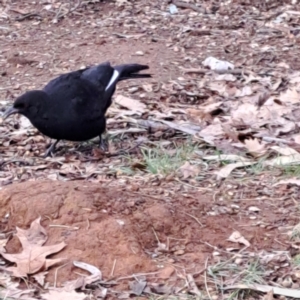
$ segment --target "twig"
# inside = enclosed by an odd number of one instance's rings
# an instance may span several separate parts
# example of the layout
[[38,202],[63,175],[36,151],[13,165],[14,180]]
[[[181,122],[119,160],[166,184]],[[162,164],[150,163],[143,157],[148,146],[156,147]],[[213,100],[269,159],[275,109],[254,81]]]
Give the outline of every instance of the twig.
[[199,220],[199,219],[192,215],[185,212],[181,212],[189,216],[195,220],[201,227],[205,227],[204,226]]
[[[210,300],[212,299],[208,289],[207,282],[207,274],[206,276],[207,272],[208,271],[205,271],[204,276],[205,286],[207,293],[208,296]],[[207,270],[208,256],[205,263],[205,270]]]
[[[240,75],[244,75],[249,76],[250,74],[250,72],[242,69],[229,69],[225,71],[219,71],[218,73],[217,69],[215,72],[219,74],[225,74]],[[213,70],[208,69],[196,68],[184,69],[186,68],[181,68],[181,70],[185,73],[192,73],[201,74],[205,74]]]
[[187,274],[187,281],[191,288],[190,292],[196,295],[201,298],[202,298],[202,294],[200,290],[198,288],[195,282],[192,274]]
[[57,280],[57,276],[58,270],[64,267],[70,263],[71,262],[67,262],[67,263],[57,268],[56,267],[55,273],[54,288],[56,288]]
[[36,17],[40,19],[41,20],[43,19],[41,15],[37,13],[29,13],[25,14],[26,15],[16,17],[15,20],[20,22],[24,20],[32,17]]
[[198,6],[194,4],[184,2],[175,0],[173,0],[172,3],[178,7],[183,8],[191,9],[200,13],[206,13],[206,10],[205,9]]
[[126,150],[116,151],[118,152],[112,153],[107,154],[108,157],[112,157],[121,155],[122,154],[128,154],[133,150],[137,148],[145,142],[143,141],[138,142],[135,146],[134,146]]
[[60,6],[58,11],[56,15],[53,20],[53,21],[57,21],[62,18],[78,9],[78,8],[81,4],[81,0],[79,0],[77,4],[72,8],[69,8],[67,12],[63,13],[59,13],[61,12],[61,9],[62,5]]
[[114,272],[116,264],[116,260],[115,258],[113,265],[110,275],[110,277],[113,277]]
[[134,274],[129,276],[120,277],[115,280],[117,282],[121,280],[135,278],[138,276],[156,275],[160,273],[160,271],[156,271],[158,272],[141,273]]
[[155,236],[158,243],[159,244],[161,244],[156,232],[153,226],[152,225],[152,229],[153,231]]
[[182,181],[178,179],[176,179],[174,180],[182,184],[192,188],[198,189],[198,191],[210,191],[213,189],[207,188],[194,186]]
[[272,137],[264,136],[259,135],[261,134],[254,134],[254,137],[258,137],[263,138],[261,139],[267,142],[277,142],[287,144],[292,144],[293,142],[288,141],[284,139]]
[[75,227],[64,225],[49,225],[49,227],[64,228],[72,229],[75,230],[79,230],[79,227]]
[[132,194],[141,195],[139,196],[145,197],[149,197],[156,200],[165,201],[166,203],[166,200],[162,198],[157,197],[152,195],[148,195],[137,192],[132,192]]

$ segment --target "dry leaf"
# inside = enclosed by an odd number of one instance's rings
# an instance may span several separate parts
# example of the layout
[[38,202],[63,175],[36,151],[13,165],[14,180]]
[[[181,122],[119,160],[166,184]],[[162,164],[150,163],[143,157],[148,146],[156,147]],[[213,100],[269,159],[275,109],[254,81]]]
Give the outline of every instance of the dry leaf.
[[249,241],[246,240],[240,233],[241,232],[236,231],[231,234],[231,236],[226,240],[236,243],[244,244],[247,247],[251,246],[250,245]]
[[269,166],[276,166],[293,165],[299,165],[300,163],[300,154],[296,154],[298,155],[294,155],[282,156],[272,159],[264,161],[263,164]]
[[[205,156],[203,157],[199,152],[199,155],[201,155],[202,159],[208,160],[219,161],[231,161],[246,162],[250,162],[250,160],[249,159],[242,156],[230,154],[226,155],[228,154],[215,155]],[[196,151],[194,152],[197,154],[198,151]]]
[[253,105],[255,104],[247,103],[246,103],[239,105],[238,108],[231,111],[231,116],[233,120],[237,121],[241,121],[245,124],[251,125],[255,123],[257,123],[257,119],[258,113],[257,106]]
[[9,300],[10,299],[15,299],[20,300],[24,299],[29,300],[34,300],[37,298],[30,297],[32,296],[29,296],[34,294],[34,290],[32,289],[22,289],[22,290],[18,288],[19,284],[19,282],[15,282],[11,281],[11,277],[9,274],[3,273],[1,274],[0,275],[0,286],[1,284],[0,293],[0,298]]
[[296,134],[298,135],[293,135],[292,137],[295,143],[300,144],[300,134]]
[[65,283],[63,288],[59,289],[61,291],[65,291],[70,292],[77,289],[85,288],[86,286],[87,285],[99,280],[102,280],[102,274],[100,270],[94,266],[86,263],[77,261],[73,261],[73,265],[77,267],[85,270],[91,273],[93,275],[86,276],[84,277],[82,276],[76,279]]
[[281,180],[273,185],[274,186],[280,185],[283,184],[288,184],[300,186],[300,179],[294,178],[288,178],[290,179],[282,180]]
[[86,294],[82,293],[78,293],[74,291],[71,292],[63,291],[50,290],[47,294],[43,294],[42,297],[43,299],[48,300],[82,300],[86,298],[87,296]]
[[195,177],[200,173],[200,168],[198,166],[194,165],[190,165],[190,164],[187,160],[179,169],[179,170],[182,174],[183,175],[183,179],[186,179],[190,177],[194,178]]
[[245,145],[248,150],[249,153],[254,157],[260,157],[264,155],[267,151],[267,150],[264,145],[260,143],[258,139],[254,138],[256,139],[247,139],[244,141]]
[[202,63],[203,65],[208,67],[212,70],[214,70],[218,72],[226,72],[226,71],[234,69],[234,65],[232,63],[222,60],[216,59],[218,58],[213,57],[209,56],[211,57],[207,57]]
[[263,298],[262,300],[274,300],[273,294],[274,296],[273,290],[274,289],[271,290],[268,292],[267,293]]
[[286,156],[293,155],[300,155],[299,152],[294,149],[287,146],[283,147],[276,146],[272,146],[271,149],[275,150],[277,152],[282,155]]
[[292,104],[299,103],[300,97],[299,98],[299,94],[296,89],[297,88],[292,88],[294,89],[289,89],[281,93],[279,98],[282,102],[287,104],[288,103]]
[[249,290],[249,289],[262,292],[268,292],[273,291],[274,296],[275,295],[280,295],[293,298],[294,299],[300,299],[300,289],[283,288],[272,286],[257,284],[239,284],[237,285],[229,286],[224,288],[224,290],[232,289],[236,290],[237,289],[245,289]]
[[186,122],[182,124],[177,123],[169,121],[162,120],[158,120],[154,119],[153,121],[161,122],[162,123],[168,126],[173,129],[186,133],[192,135],[196,134],[200,129],[200,127]]
[[237,80],[237,79],[234,75],[230,74],[220,74],[216,76],[215,79],[217,81],[228,81],[233,82]]
[[146,105],[143,103],[137,100],[133,99],[120,95],[118,95],[114,100],[115,103],[119,104],[119,105],[128,109],[134,111],[144,112],[146,108]]
[[131,289],[131,293],[135,295],[140,296],[143,292],[147,284],[145,281],[132,281],[134,282],[129,282],[129,285]]
[[216,176],[217,174],[218,179],[223,178],[227,178],[231,173],[234,169],[241,167],[243,167],[255,164],[255,162],[239,162],[237,163],[229,164],[225,166],[218,171],[216,171]]
[[6,251],[4,247],[6,246],[8,239],[1,239],[0,242],[0,253],[3,253],[1,252],[5,253]]
[[46,259],[46,257],[52,254],[56,253],[60,251],[67,245],[63,242],[56,245],[46,246],[41,246],[47,241],[47,236],[44,228],[40,224],[40,218],[39,218],[31,223],[31,227],[27,230],[23,230],[17,227],[17,231],[16,235],[19,239],[22,245],[23,251],[20,253],[12,254],[1,252],[1,255],[6,259],[12,262],[16,263],[17,267],[7,267],[6,269],[12,272],[13,276],[20,277],[25,277],[29,274],[33,274],[39,271],[44,268],[46,269],[53,265],[62,261],[64,259]]
[[218,136],[223,135],[224,133],[222,126],[222,124],[218,123],[216,124],[212,124],[208,126],[199,132],[198,135],[202,137],[209,137],[213,139],[214,139]]
[[48,273],[49,272],[40,272],[32,276],[39,284],[43,287],[45,283],[45,278]]

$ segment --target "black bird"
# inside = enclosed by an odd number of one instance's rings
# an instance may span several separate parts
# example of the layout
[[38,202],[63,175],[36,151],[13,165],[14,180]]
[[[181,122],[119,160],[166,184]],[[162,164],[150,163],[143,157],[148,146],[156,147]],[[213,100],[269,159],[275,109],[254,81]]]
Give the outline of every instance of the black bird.
[[112,97],[115,91],[117,82],[128,79],[143,78],[150,78],[151,74],[141,74],[137,72],[150,68],[146,65],[134,64],[126,64],[113,67],[107,62],[91,67],[64,74],[52,80],[41,90],[35,90],[27,92],[16,99],[12,107],[6,110],[3,116],[4,119],[13,114],[18,113],[23,115],[29,119],[33,125],[43,134],[51,138],[56,140],[49,148],[46,152],[45,157],[54,152],[55,147],[60,140],[79,141],[85,141],[93,138],[99,135],[100,141],[100,147],[106,147],[102,138],[102,134],[106,129],[106,119],[105,114],[112,102]]

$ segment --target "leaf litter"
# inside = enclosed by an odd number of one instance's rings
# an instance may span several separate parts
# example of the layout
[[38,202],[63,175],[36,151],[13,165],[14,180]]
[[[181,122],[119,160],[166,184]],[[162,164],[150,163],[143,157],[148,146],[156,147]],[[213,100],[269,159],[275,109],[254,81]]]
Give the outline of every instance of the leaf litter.
[[[152,83],[125,83],[118,89],[114,104],[109,111],[108,132],[112,133],[110,151],[129,146],[141,137],[145,138],[145,145],[150,148],[173,140],[187,144],[187,136],[199,149],[184,160],[176,161],[180,166],[172,176],[164,175],[170,182],[178,178],[186,188],[205,188],[216,191],[214,197],[218,204],[207,209],[207,214],[216,215],[225,213],[236,214],[239,199],[258,199],[271,196],[265,189],[273,185],[281,189],[272,193],[282,200],[283,194],[290,199],[297,194],[293,188],[298,184],[297,179],[279,179],[263,174],[259,180],[252,179],[259,191],[237,192],[241,189],[231,182],[231,178],[246,178],[257,166],[286,168],[299,165],[299,93],[300,87],[299,62],[296,46],[298,30],[294,25],[299,21],[299,5],[291,3],[276,4],[255,2],[246,4],[239,1],[229,1],[221,5],[212,1],[173,1],[173,6],[163,2],[119,1],[104,4],[99,1],[58,2],[16,3],[6,0],[0,11],[0,37],[4,45],[0,53],[1,74],[0,83],[1,109],[6,107],[5,99],[11,100],[26,90],[39,87],[55,75],[109,58],[118,62],[129,58],[138,62],[150,64],[155,73]],[[82,145],[65,142],[55,157],[45,160],[40,157],[49,141],[37,133],[24,118],[16,117],[0,127],[2,155],[0,181],[2,186],[17,182],[40,179],[67,181],[81,179],[98,182],[108,182],[107,176],[115,175],[119,178],[112,186],[117,186],[128,179],[127,173],[132,163],[123,157],[107,158],[90,149],[95,147],[93,141]],[[10,270],[15,274],[25,276],[30,272],[48,267],[46,258],[28,263],[28,253],[24,253],[24,260],[8,254],[17,265]],[[159,175],[144,174],[147,168],[135,168],[137,178],[146,178],[147,182],[160,182]],[[221,185],[221,192],[210,176],[230,180],[226,186]],[[134,165],[145,166],[141,152],[136,148]],[[36,245],[26,244],[33,252],[44,247],[40,243],[44,239],[41,234]],[[257,211],[247,210],[250,220],[257,220]],[[265,224],[261,221],[256,227],[273,227],[272,222]],[[234,202],[228,207],[221,203],[225,200]],[[112,57],[116,47],[120,47],[120,51]],[[100,46],[102,51],[93,50],[95,45]],[[175,149],[169,145],[165,148],[170,151]],[[99,27],[107,30],[99,34]],[[23,244],[30,237],[23,236]],[[43,284],[42,276],[37,281]],[[200,295],[193,286],[194,293]],[[142,30],[137,24],[143,24]],[[125,56],[119,57],[121,51]],[[168,193],[172,193],[173,185]]]

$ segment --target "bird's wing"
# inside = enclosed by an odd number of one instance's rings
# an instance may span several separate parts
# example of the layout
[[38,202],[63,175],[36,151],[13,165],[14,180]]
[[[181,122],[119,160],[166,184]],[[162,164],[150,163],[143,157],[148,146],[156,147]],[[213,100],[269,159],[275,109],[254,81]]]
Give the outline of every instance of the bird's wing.
[[111,66],[109,62],[106,62],[90,68],[86,70],[82,73],[81,78],[87,80],[96,85],[99,92],[101,105],[102,109],[106,112],[106,111],[112,102],[112,96],[115,90],[116,86],[120,73],[120,72],[116,70]]
[[[63,113],[68,114],[71,110],[75,113],[82,114],[88,114],[89,112],[94,113],[92,112],[98,113],[105,112],[104,106],[99,100],[103,97],[103,93],[99,92],[97,86],[92,82],[81,77],[83,71],[77,71],[65,74],[64,74],[51,81],[47,84],[43,90],[47,93],[51,100],[51,105],[54,110],[59,108],[55,107],[62,107],[60,108],[66,112]],[[49,108],[51,111],[53,110]]]
[[106,90],[113,84],[117,81],[118,73],[110,64],[109,62],[105,62],[96,66],[91,67],[87,69],[82,73],[81,78],[88,80],[97,86],[100,92],[102,92]]
[[90,68],[88,66],[88,68],[81,70],[79,70],[63,74],[51,80],[43,89],[46,93],[52,93],[53,90],[61,89],[60,88],[61,85],[65,85],[67,83],[71,83],[79,79],[84,71]]

